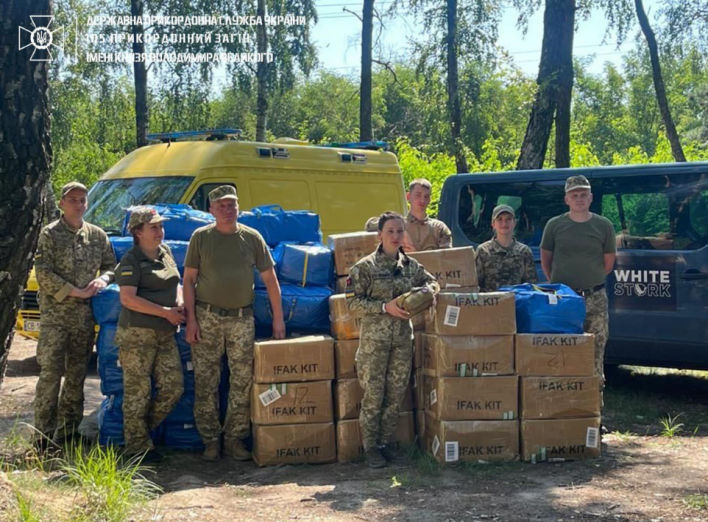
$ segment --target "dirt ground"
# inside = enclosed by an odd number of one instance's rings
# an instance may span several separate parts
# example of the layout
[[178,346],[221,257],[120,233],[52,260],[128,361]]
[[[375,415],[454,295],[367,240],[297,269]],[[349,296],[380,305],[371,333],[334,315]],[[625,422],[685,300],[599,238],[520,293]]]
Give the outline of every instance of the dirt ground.
[[[420,458],[382,470],[371,470],[362,464],[336,464],[320,466],[283,466],[260,469],[252,463],[221,462],[215,465],[203,463],[195,453],[175,452],[149,476],[165,490],[153,504],[155,514],[142,520],[215,522],[228,520],[251,521],[311,520],[364,521],[596,521],[671,522],[708,521],[708,509],[705,504],[708,493],[708,373],[659,371],[621,368],[611,375],[605,397],[605,422],[611,432],[603,437],[603,457],[594,461],[554,464],[475,465],[437,468]],[[8,370],[0,395],[0,439],[5,439],[22,429],[22,422],[32,423],[32,403],[38,371],[34,342],[16,337],[11,353]],[[101,400],[98,377],[94,367],[86,383],[86,414],[94,413]],[[678,415],[683,427],[673,438],[662,432],[661,418]]]

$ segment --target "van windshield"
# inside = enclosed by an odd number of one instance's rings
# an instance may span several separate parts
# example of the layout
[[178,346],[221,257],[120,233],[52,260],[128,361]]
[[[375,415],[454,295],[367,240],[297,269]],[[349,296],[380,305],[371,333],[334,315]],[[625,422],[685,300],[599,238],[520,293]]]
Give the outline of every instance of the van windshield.
[[86,221],[101,227],[110,235],[121,235],[121,230],[126,208],[133,205],[163,203],[171,204],[178,203],[182,198],[186,190],[193,181],[193,177],[175,176],[171,177],[154,177],[115,179],[98,181],[91,189],[88,196],[89,208],[85,216]]

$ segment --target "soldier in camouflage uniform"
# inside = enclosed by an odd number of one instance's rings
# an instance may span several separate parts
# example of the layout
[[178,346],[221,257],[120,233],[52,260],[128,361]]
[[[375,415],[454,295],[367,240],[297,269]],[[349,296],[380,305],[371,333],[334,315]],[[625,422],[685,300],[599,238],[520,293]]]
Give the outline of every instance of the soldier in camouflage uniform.
[[387,445],[397,426],[400,406],[410,377],[413,348],[413,331],[409,314],[396,304],[396,298],[415,287],[427,286],[436,294],[439,288],[434,278],[414,259],[408,257],[401,247],[404,238],[405,226],[402,216],[389,212],[382,215],[378,221],[380,244],[375,252],[363,258],[352,267],[347,282],[346,296],[349,309],[363,314],[359,347],[356,356],[358,379],[364,391],[359,422],[367,460],[371,467],[384,467],[394,457],[393,452]]
[[[163,219],[153,208],[137,207],[131,213],[128,227],[136,244],[123,257],[116,270],[116,280],[119,285],[122,308],[115,338],[123,371],[124,393],[123,412],[126,453],[130,455],[145,453],[142,461],[156,461],[162,458],[155,450],[149,431],[157,427],[169,414],[182,396],[183,380],[181,363],[174,336],[179,324],[185,321],[178,269],[170,248],[164,242]],[[152,398],[151,377],[154,381],[155,392]]]
[[[202,457],[206,462],[220,459],[222,431],[224,435],[224,453],[238,461],[252,458],[243,441],[250,433],[250,399],[255,329],[252,305],[254,300],[254,268],[259,271],[267,289],[273,315],[273,336],[278,339],[286,337],[280,290],[270,252],[260,233],[237,222],[238,200],[235,188],[226,184],[209,192],[210,210],[217,222],[195,231],[190,241],[185,262],[184,288],[187,317],[187,340],[191,345],[195,379],[195,421],[206,448]],[[223,428],[219,421],[218,390],[221,373],[221,361],[225,352],[227,356],[230,372],[230,386],[226,418]]]
[[500,205],[494,208],[492,215],[492,226],[496,237],[478,246],[476,253],[476,268],[481,292],[496,292],[500,287],[525,283],[536,283],[538,279],[536,272],[532,253],[529,247],[517,241],[513,236],[516,223],[514,211],[509,205]]
[[[38,445],[45,448],[48,437],[53,437],[57,443],[74,436],[83,417],[84,383],[95,337],[95,323],[90,302],[92,296],[112,282],[116,262],[112,247],[104,231],[98,227],[82,221],[87,208],[87,188],[76,181],[62,187],[59,205],[63,212],[62,217],[48,225],[41,231],[35,258],[35,268],[40,290],[41,329],[36,356],[41,369],[35,396],[35,426],[39,432]],[[65,382],[61,388],[62,375]]]

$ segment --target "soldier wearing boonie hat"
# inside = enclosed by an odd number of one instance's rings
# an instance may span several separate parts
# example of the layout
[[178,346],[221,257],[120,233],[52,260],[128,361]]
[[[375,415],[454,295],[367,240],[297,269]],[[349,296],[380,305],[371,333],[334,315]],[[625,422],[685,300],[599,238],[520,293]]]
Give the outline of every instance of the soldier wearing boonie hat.
[[[124,400],[123,404],[125,448],[128,455],[146,454],[142,460],[155,461],[162,457],[155,450],[150,434],[169,414],[181,397],[183,389],[182,367],[174,336],[178,326],[185,320],[179,283],[180,275],[170,247],[163,242],[164,234],[162,222],[167,220],[152,207],[141,206],[131,208],[128,228],[134,239],[134,245],[123,257],[116,270],[116,280],[120,287],[122,308],[114,341],[119,348],[124,385]],[[153,397],[151,381],[154,381],[155,392]]]
[[[259,271],[267,289],[273,315],[273,337],[285,338],[285,331],[280,290],[269,248],[258,231],[237,222],[238,200],[236,189],[229,185],[223,185],[209,192],[210,212],[216,217],[216,222],[195,231],[190,241],[186,258],[184,279],[187,320],[187,341],[191,344],[195,379],[195,420],[205,447],[202,459],[213,462],[220,458],[222,432],[224,437],[224,454],[238,460],[249,460],[251,456],[243,441],[250,433],[250,398],[255,328],[252,305],[254,300],[254,268]],[[225,352],[227,356],[230,370],[230,387],[226,417],[223,427],[219,419],[218,391],[221,369],[221,360]]]
[[[53,437],[56,442],[73,437],[83,417],[84,383],[95,336],[95,323],[90,303],[91,297],[112,281],[116,262],[113,250],[105,232],[100,228],[84,221],[83,216],[87,209],[87,188],[76,180],[61,187],[59,204],[63,215],[41,231],[35,258],[35,267],[41,295],[40,302],[41,321],[39,342],[37,348],[37,359],[41,369],[35,396],[35,426],[38,431],[37,445],[41,448],[47,447],[48,438]],[[64,376],[63,388],[60,382]]]
[[480,289],[483,292],[497,291],[500,287],[525,283],[537,283],[537,276],[532,253],[529,247],[517,241],[514,237],[514,231],[516,222],[514,209],[510,205],[503,204],[495,207],[492,213],[492,227],[496,237],[479,245],[476,252],[476,266]]
[[605,278],[613,269],[616,253],[615,231],[611,222],[606,218],[590,211],[593,199],[589,180],[583,174],[568,177],[565,184],[565,202],[569,207],[569,212],[549,220],[544,230],[541,246],[541,256],[542,268],[550,282],[566,284],[585,298],[586,312],[585,331],[595,335],[595,374],[601,378],[602,386],[604,386],[603,364],[605,347],[609,332],[608,323],[609,319],[607,295],[605,289]]

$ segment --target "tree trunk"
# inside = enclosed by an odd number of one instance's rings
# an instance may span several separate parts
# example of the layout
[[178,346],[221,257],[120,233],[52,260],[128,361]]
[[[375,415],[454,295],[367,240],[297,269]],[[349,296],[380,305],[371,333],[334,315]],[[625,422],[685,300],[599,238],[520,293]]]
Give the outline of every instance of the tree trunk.
[[373,25],[373,12],[374,0],[364,0],[362,18],[362,41],[361,64],[360,99],[360,141],[371,141],[373,137],[372,114],[372,47]]
[[574,0],[572,0],[571,5],[565,6],[568,10],[566,14],[570,17],[569,21],[559,28],[562,32],[560,46],[561,59],[559,77],[559,89],[555,122],[556,126],[555,159],[555,168],[570,168],[570,136],[572,92],[574,79],[573,58],[574,18],[576,8]]
[[47,188],[44,200],[44,222],[49,223],[59,218],[60,214],[60,211],[57,205],[56,198],[52,185],[50,180],[47,184]]
[[469,171],[461,140],[461,120],[462,122],[459,88],[458,61],[457,28],[457,0],[448,0],[447,5],[447,34],[446,39],[447,69],[448,112],[451,124],[451,129],[452,147],[455,158],[457,173],[464,173]]
[[[267,93],[268,65],[264,60],[257,63],[256,75],[257,83],[257,100],[256,113],[257,117],[256,126],[256,141],[261,142],[266,142],[267,115],[268,105]],[[266,53],[268,48],[267,35],[267,30],[265,25],[256,25],[257,47],[257,53]],[[257,0],[257,15],[263,20],[265,20],[266,12],[265,0]]]
[[671,115],[658,56],[658,47],[655,36],[644,9],[642,0],[635,0],[635,6],[639,23],[648,45],[652,67],[653,80],[662,119],[666,128],[667,136],[671,145],[672,153],[676,162],[687,162],[673,119]]
[[570,45],[572,54],[572,38],[568,39],[565,35],[574,28],[575,0],[547,0],[544,15],[544,33],[537,85],[538,87],[517,166],[518,170],[531,169],[542,169],[560,94],[564,52],[563,45]]
[[[145,62],[135,60],[134,65],[135,101],[136,125],[136,141],[138,148],[148,144],[147,137],[148,124],[149,120],[147,93],[147,68]],[[144,29],[142,25],[131,25],[131,31],[135,38],[132,44],[133,53],[137,54],[141,54],[145,52],[145,46],[142,39],[144,35]],[[143,0],[131,0],[131,15],[135,17],[142,17],[144,12],[144,7]]]
[[[3,152],[0,157],[0,384],[4,375],[13,335],[20,294],[24,288],[42,224],[43,208],[51,161],[50,126],[48,95],[48,77],[49,63],[45,61],[29,61],[36,48],[30,43],[30,33],[20,30],[20,42],[29,46],[18,52],[18,27],[35,29],[29,15],[52,15],[53,5],[51,0],[25,0],[0,3],[0,148]],[[47,25],[44,18],[36,21],[36,27],[44,26],[52,30],[52,24]],[[56,47],[50,46],[48,53],[56,54]]]

